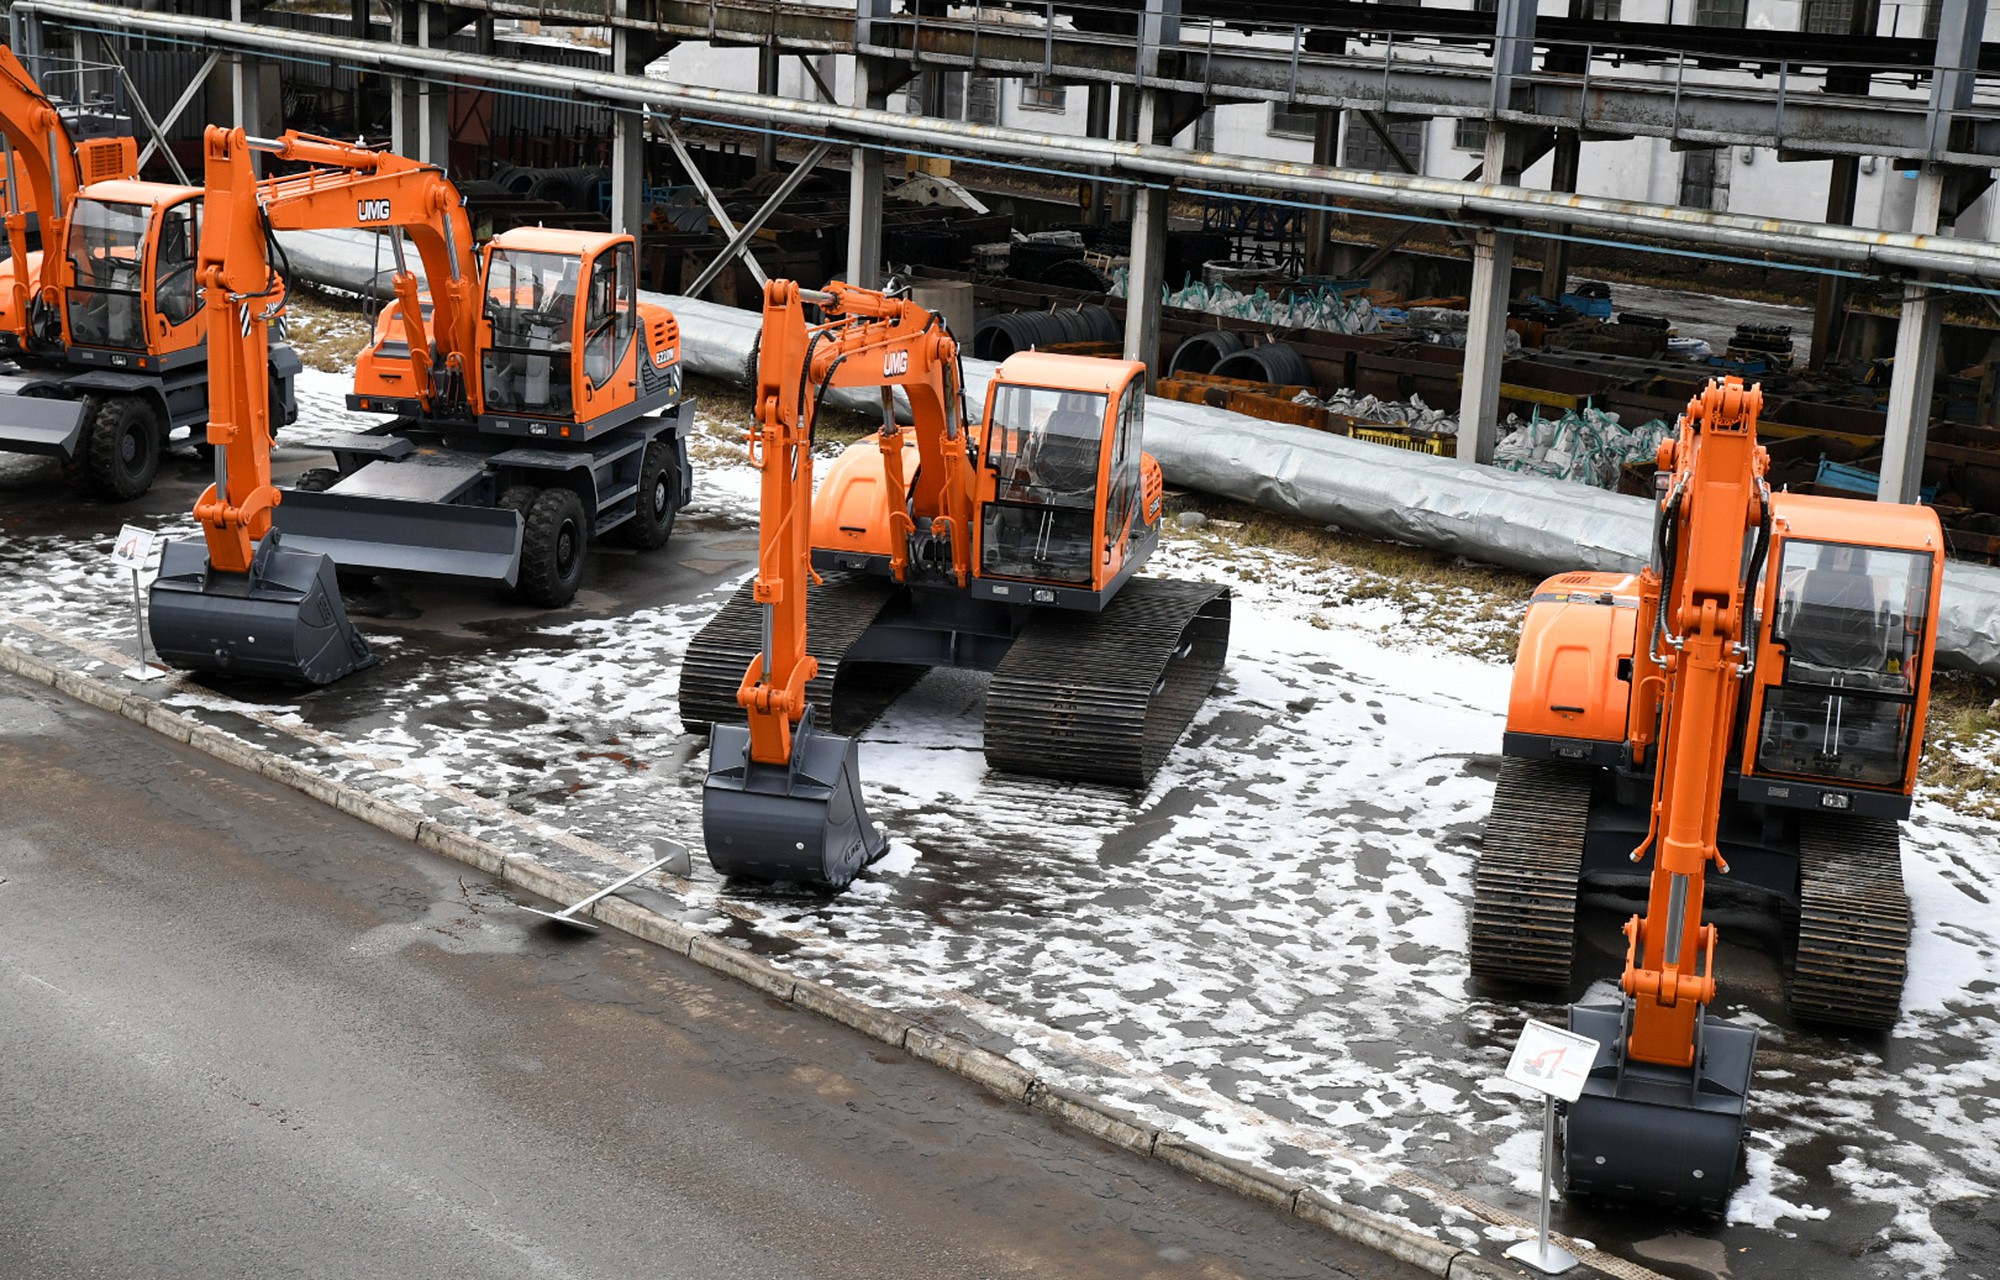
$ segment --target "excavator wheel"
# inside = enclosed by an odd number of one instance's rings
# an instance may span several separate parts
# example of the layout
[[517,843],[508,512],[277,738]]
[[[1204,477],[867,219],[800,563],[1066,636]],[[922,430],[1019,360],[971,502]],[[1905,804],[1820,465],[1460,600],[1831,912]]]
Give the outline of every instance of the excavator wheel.
[[649,442],[644,451],[638,485],[637,509],[630,519],[608,531],[605,536],[607,542],[643,550],[654,550],[666,545],[671,538],[678,502],[679,471],[674,445],[664,435]]
[[101,498],[118,502],[137,498],[148,490],[157,472],[163,447],[163,432],[153,407],[136,394],[87,398],[85,438],[82,454],[89,487]]
[[581,498],[569,488],[558,486],[539,490],[526,511],[520,570],[514,594],[521,601],[543,608],[556,608],[571,602],[581,583],[589,535],[589,524]]

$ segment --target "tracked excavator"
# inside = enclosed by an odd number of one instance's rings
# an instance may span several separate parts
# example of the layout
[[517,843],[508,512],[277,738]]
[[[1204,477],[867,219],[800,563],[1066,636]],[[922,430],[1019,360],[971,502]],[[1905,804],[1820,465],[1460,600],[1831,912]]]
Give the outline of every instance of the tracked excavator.
[[[136,144],[130,137],[73,141],[62,114],[11,51],[0,47],[0,131],[7,141],[7,274],[0,278],[0,357],[14,367],[0,377],[0,450],[57,457],[72,480],[100,499],[135,498],[149,489],[170,436],[185,429],[195,439],[209,404],[204,317],[194,272],[202,205],[201,188],[137,181]],[[265,351],[265,379],[275,424],[295,415],[292,381],[301,364],[281,341]]]
[[[1143,450],[1144,367],[1136,362],[1025,352],[1009,358],[988,383],[983,420],[967,420],[958,345],[941,318],[902,295],[834,283],[821,293],[773,280],[765,292],[752,458],[762,473],[759,570],[688,646],[680,689],[681,719],[691,729],[712,727],[711,769],[704,793],[705,840],[711,863],[725,875],[843,887],[884,845],[861,800],[852,736],[932,666],[989,671],[984,749],[991,768],[1138,787],[1151,777],[1214,685],[1226,656],[1230,599],[1226,587],[1137,576],[1159,539],[1164,490],[1158,465]],[[912,425],[887,425],[843,451],[813,494],[812,430],[825,395],[836,387],[898,387],[908,396]]]
[[1476,872],[1470,943],[1472,972],[1489,980],[1569,988],[1579,887],[1645,885],[1646,911],[1627,922],[1619,1003],[1571,1006],[1568,1025],[1603,1046],[1564,1127],[1566,1185],[1576,1194],[1721,1213],[1737,1177],[1757,1032],[1715,1017],[1717,932],[1704,907],[1747,899],[1780,908],[1792,1015],[1851,1028],[1886,1030],[1898,1015],[1911,919],[1900,866],[1899,820],[1909,814],[1927,710],[1945,547],[1936,515],[1926,508],[1769,491],[1757,429],[1762,390],[1729,377],[1694,397],[1660,454],[1652,563],[1638,574],[1572,572],[1542,582],[1529,604],[1515,666],[1500,774]]

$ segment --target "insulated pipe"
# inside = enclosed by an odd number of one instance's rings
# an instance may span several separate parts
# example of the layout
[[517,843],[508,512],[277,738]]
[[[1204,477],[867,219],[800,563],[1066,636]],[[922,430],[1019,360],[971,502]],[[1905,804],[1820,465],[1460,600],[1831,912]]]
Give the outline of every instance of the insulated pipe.
[[[937,147],[1040,164],[1061,163],[1157,181],[1163,177],[1201,186],[1233,184],[1265,192],[1401,204],[1460,222],[1534,220],[1631,236],[1647,236],[1781,257],[1864,264],[1880,274],[1926,271],[2000,281],[2000,244],[1742,215],[1414,175],[1389,174],[1175,149],[1164,145],[1059,135],[931,118],[915,122],[898,113],[702,87],[633,76],[563,68],[569,98],[673,113],[700,112],[743,119],[764,126],[907,150]],[[552,91],[551,67],[438,48],[415,50],[339,37],[173,14],[157,14],[84,0],[17,0],[10,11],[113,34],[140,34],[235,51],[252,50],[290,60],[311,59],[430,80],[457,77]]]

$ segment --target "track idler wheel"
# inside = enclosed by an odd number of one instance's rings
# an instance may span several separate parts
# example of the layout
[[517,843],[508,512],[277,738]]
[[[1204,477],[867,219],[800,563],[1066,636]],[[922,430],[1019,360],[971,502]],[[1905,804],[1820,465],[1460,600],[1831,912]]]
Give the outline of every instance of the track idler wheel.
[[1623,1041],[1629,1029],[1619,1006],[1570,1006],[1568,1029],[1596,1040],[1601,1045],[1581,1096],[1568,1106],[1564,1130],[1565,1187],[1570,1194],[1716,1214],[1724,1212],[1738,1177],[1757,1032],[1702,1015],[1698,1023],[1695,1066],[1689,1070],[1628,1059]]
[[811,707],[793,731],[791,760],[785,765],[762,764],[751,759],[748,726],[717,724],[712,727],[710,769],[703,792],[703,832],[710,864],[722,875],[753,880],[799,882],[837,891],[847,886],[858,872],[886,852],[887,840],[867,813],[858,780],[858,751],[853,739],[815,729]]
[[316,685],[327,684],[376,661],[364,639],[355,631],[341,603],[332,559],[326,555],[282,549],[275,529],[259,543],[247,575],[212,570],[202,538],[171,540],[163,548],[160,572],[149,594],[150,631],[154,647],[165,662],[180,669]]

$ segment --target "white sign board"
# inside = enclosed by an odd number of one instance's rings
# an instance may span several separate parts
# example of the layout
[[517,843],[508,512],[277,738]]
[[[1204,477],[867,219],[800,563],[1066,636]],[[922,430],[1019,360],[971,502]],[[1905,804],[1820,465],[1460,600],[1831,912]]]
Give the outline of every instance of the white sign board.
[[137,572],[143,571],[154,546],[155,536],[153,532],[135,526],[127,525],[122,527],[115,542],[111,557],[114,563]]
[[1597,1040],[1530,1019],[1525,1025],[1520,1039],[1504,1074],[1507,1079],[1568,1102],[1578,1099],[1600,1046]]

